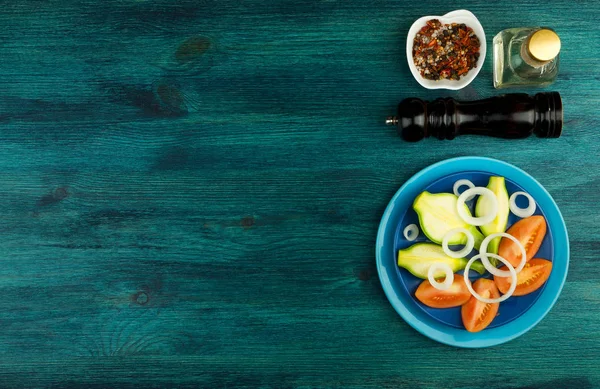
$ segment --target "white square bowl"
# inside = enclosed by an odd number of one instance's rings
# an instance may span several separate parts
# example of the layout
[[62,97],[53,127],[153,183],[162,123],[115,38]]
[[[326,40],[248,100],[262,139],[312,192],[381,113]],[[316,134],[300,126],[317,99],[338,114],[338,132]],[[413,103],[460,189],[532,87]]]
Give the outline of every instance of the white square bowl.
[[[467,10],[456,10],[441,16],[424,16],[415,21],[409,30],[407,38],[406,53],[409,67],[413,76],[419,84],[428,89],[440,89],[459,90],[470,84],[480,71],[484,63],[486,55],[486,39],[484,31],[479,21],[474,14]],[[471,69],[458,80],[452,80],[444,79],[436,81],[423,78],[415,66],[412,52],[414,39],[422,27],[425,26],[427,21],[433,19],[438,19],[442,24],[463,23],[473,29],[474,33],[480,41],[480,55],[475,68]]]

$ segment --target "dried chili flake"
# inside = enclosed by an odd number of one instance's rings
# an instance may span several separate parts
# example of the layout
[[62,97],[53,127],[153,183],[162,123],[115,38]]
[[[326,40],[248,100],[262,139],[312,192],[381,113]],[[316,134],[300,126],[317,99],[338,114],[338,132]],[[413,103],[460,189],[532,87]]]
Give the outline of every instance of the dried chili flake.
[[437,19],[430,19],[426,24],[416,35],[413,42],[413,57],[414,63],[423,78],[433,80],[448,79],[457,80],[470,70],[476,67],[479,57],[480,41],[471,28],[463,24],[454,23],[450,24],[443,24]]

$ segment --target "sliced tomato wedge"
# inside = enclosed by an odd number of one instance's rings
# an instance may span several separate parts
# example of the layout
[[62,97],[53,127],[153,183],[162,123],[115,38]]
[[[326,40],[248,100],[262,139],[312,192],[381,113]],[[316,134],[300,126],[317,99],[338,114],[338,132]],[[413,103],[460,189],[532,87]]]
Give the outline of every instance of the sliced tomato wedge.
[[[462,320],[465,327],[469,332],[478,332],[490,325],[496,316],[499,308],[499,303],[485,303],[478,300],[473,296],[471,296],[468,302],[462,306],[461,311]],[[500,296],[497,286],[493,280],[481,278],[473,283],[473,288],[482,298],[499,298]]]
[[[517,286],[512,296],[521,296],[526,295],[535,291],[541,287],[546,282],[550,275],[552,268],[552,262],[544,259],[534,258],[527,262],[521,272],[517,276]],[[507,292],[511,284],[511,278],[494,276],[494,280],[499,290],[504,294]],[[500,269],[503,270],[507,270],[506,265]]]
[[453,283],[449,289],[442,291],[434,288],[428,280],[424,280],[420,285],[415,293],[415,297],[421,302],[426,305],[433,308],[448,308],[460,306],[466,303],[470,299],[471,295],[464,282],[464,279],[462,275],[455,274]]
[[[543,216],[536,215],[521,220],[514,224],[508,229],[507,233],[519,240],[524,247],[527,255],[527,261],[534,257],[542,243],[546,233],[546,221]],[[511,240],[503,237],[499,245],[498,254],[510,262],[514,267],[518,267],[521,261],[521,252],[517,245]]]

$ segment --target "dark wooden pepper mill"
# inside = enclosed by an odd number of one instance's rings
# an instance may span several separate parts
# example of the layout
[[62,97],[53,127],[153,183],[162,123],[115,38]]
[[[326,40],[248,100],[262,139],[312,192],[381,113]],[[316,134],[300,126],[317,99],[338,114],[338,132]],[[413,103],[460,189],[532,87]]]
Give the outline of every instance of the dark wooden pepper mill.
[[415,142],[432,135],[440,139],[452,139],[459,135],[468,134],[475,134],[506,138],[525,138],[534,133],[541,138],[556,138],[561,135],[563,119],[562,101],[559,92],[544,92],[532,96],[525,94],[508,94],[477,101],[459,102],[452,98],[439,98],[431,102],[427,102],[417,98],[404,99],[398,106],[398,116],[387,118],[386,124],[397,125],[397,132],[407,141]]

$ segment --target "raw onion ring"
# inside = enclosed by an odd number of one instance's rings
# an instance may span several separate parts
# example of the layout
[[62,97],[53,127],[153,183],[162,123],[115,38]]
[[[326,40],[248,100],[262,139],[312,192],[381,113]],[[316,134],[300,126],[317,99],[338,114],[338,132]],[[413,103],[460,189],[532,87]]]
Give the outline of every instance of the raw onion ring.
[[526,251],[522,243],[516,238],[508,233],[501,232],[488,235],[482,242],[480,249],[480,253],[482,257],[481,261],[487,271],[494,275],[501,277],[506,277],[510,276],[510,271],[506,271],[500,270],[493,266],[489,261],[487,256],[492,254],[486,252],[488,246],[492,239],[499,237],[505,237],[511,240],[518,246],[521,251],[522,257],[519,266],[515,270],[518,274],[524,267],[527,261],[527,256]]
[[[453,258],[463,258],[473,250],[474,246],[474,238],[471,232],[463,228],[459,227],[450,230],[445,234],[442,243],[442,247],[445,254]],[[464,248],[458,251],[453,251],[448,247],[450,238],[458,233],[463,233],[467,238],[467,242]]]
[[403,232],[404,237],[409,241],[413,241],[417,238],[419,234],[419,230],[417,225],[415,224],[411,224],[407,226],[406,226]]
[[[484,187],[474,187],[476,188],[471,188],[465,191],[459,196],[457,204],[457,211],[462,220],[471,225],[480,226],[487,224],[493,221],[496,217],[499,209],[497,197],[492,191]],[[492,210],[489,214],[479,217],[473,217],[465,212],[465,202],[467,197],[472,195],[488,196],[492,204]]]
[[491,299],[485,298],[481,296],[475,292],[471,284],[468,274],[471,264],[476,260],[482,258],[483,254],[478,254],[472,257],[467,263],[464,269],[464,281],[470,293],[477,299],[482,302],[487,303],[499,303],[511,297],[515,290],[517,285],[517,274],[513,266],[505,259],[498,255],[489,253],[487,255],[495,258],[499,260],[505,264],[509,270],[511,278],[511,285],[507,293],[496,299]]
[[[453,191],[456,196],[460,196],[459,189],[462,186],[468,186],[470,190],[470,188],[474,188],[476,186],[469,180],[465,179],[461,179],[456,181],[453,187]],[[475,197],[474,195],[468,197],[465,201],[469,201]]]
[[[536,204],[532,196],[525,192],[521,191],[517,191],[511,195],[509,200],[510,204],[510,209],[512,213],[519,217],[524,218],[531,216],[535,213],[536,208]],[[519,195],[523,195],[528,199],[529,203],[528,207],[523,209],[516,205],[516,199]]]
[[[454,280],[454,274],[452,270],[448,264],[444,263],[434,263],[429,267],[428,272],[428,279],[430,283],[435,289],[443,291],[448,290],[451,286]],[[434,274],[437,270],[441,270],[445,272],[445,277],[444,281],[440,283],[434,278]]]

